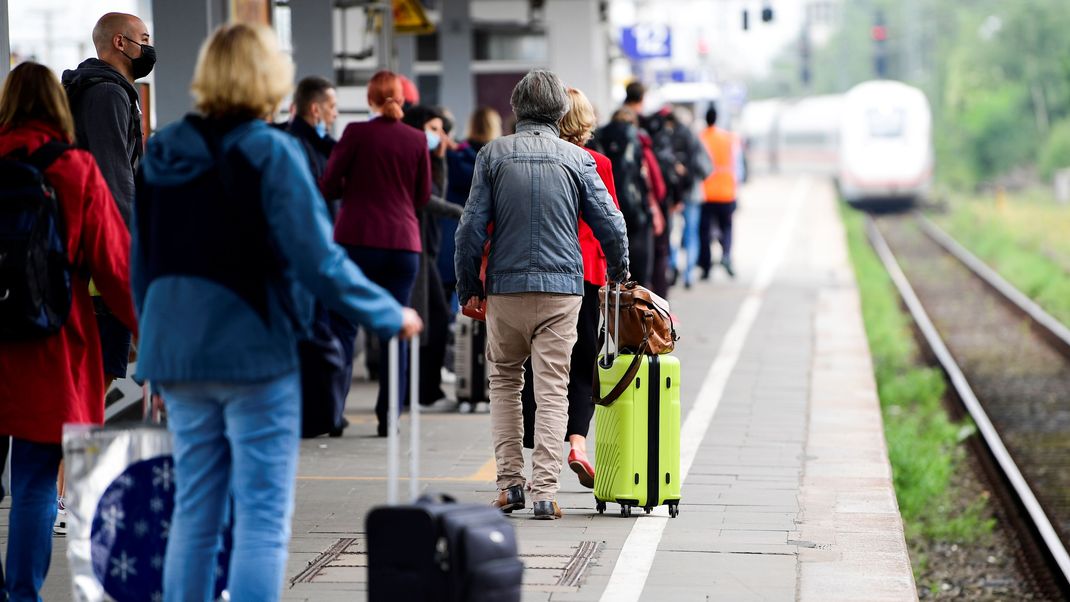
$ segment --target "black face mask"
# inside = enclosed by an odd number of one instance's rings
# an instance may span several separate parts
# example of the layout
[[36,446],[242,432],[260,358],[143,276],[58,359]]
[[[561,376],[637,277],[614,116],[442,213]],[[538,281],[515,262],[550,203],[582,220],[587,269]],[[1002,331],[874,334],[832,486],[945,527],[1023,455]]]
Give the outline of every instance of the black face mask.
[[153,46],[146,44],[141,44],[125,36],[122,37],[134,44],[138,45],[142,51],[139,57],[133,58],[123,53],[131,62],[133,78],[136,80],[147,76],[152,70],[156,61],[156,54]]

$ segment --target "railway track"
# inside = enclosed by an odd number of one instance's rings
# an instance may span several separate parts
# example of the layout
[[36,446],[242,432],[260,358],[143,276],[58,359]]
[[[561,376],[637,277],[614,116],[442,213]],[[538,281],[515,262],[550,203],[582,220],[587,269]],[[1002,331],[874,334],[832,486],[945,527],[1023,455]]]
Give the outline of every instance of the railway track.
[[868,217],[867,234],[915,321],[920,334],[945,373],[953,391],[980,431],[971,444],[1018,535],[1023,567],[1039,588],[1052,596],[1070,600],[1070,428],[1070,331],[921,215]]

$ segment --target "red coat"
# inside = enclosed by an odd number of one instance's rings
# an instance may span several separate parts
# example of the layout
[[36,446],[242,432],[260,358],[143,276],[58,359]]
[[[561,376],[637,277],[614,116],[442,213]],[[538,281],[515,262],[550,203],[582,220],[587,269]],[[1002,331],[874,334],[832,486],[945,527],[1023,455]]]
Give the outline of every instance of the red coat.
[[[585,281],[598,286],[604,286],[606,282],[607,262],[601,247],[592,230],[581,218],[579,224],[578,234],[583,259],[584,275]],[[584,148],[595,160],[597,171],[604,183],[614,203],[619,211],[619,202],[616,194],[611,162],[609,158],[593,150]]]
[[[22,342],[0,342],[0,434],[43,443],[60,443],[63,423],[102,423],[104,416],[104,377],[98,331],[84,270],[76,270],[72,277],[72,305],[70,314],[60,332],[47,338]],[[70,262],[88,269],[108,308],[135,333],[137,324],[130,291],[129,276],[130,237],[111,194],[92,155],[82,150],[70,150],[56,160],[46,172],[62,206]],[[22,147],[31,152],[48,140],[61,138],[60,133],[38,122],[0,132],[0,157]]]

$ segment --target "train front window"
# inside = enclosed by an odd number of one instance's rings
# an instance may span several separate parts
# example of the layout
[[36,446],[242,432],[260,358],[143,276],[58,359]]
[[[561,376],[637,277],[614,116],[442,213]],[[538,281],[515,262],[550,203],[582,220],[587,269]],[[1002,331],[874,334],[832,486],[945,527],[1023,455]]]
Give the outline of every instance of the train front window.
[[904,136],[905,124],[905,111],[900,108],[872,108],[867,111],[867,119],[870,136],[874,138],[897,138]]

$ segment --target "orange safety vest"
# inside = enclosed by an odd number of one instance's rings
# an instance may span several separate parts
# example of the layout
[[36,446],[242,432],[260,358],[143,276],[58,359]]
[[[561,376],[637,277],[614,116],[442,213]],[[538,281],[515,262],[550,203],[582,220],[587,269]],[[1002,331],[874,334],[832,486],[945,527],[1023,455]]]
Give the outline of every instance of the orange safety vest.
[[713,171],[703,182],[705,201],[726,203],[736,200],[736,159],[735,154],[738,150],[738,141],[734,133],[712,126],[706,129],[701,133],[700,138],[711,158],[713,166]]

